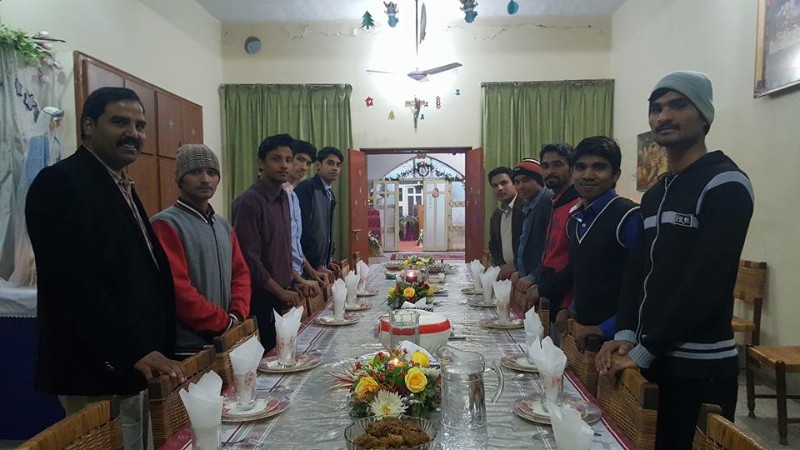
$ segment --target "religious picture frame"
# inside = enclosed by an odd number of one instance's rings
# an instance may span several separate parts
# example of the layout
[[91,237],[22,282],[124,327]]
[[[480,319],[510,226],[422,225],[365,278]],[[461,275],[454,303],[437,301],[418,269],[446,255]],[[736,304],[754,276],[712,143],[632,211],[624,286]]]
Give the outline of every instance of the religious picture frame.
[[659,145],[653,140],[651,131],[637,135],[637,158],[636,187],[638,192],[644,192],[657,183],[660,176],[668,170],[667,163],[666,148]]
[[759,97],[777,92],[790,87],[800,85],[800,3],[796,0],[758,0],[754,96]]

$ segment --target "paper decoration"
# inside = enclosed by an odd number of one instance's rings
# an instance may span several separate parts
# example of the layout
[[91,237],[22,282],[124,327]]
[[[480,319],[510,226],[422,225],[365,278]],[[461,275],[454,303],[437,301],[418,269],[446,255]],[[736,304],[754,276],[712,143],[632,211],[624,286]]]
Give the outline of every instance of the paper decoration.
[[459,0],[462,4],[461,10],[465,12],[465,20],[467,23],[471,23],[474,21],[478,14],[474,9],[478,6],[478,2],[473,0]]
[[370,30],[370,29],[375,27],[375,23],[373,18],[369,11],[365,11],[365,12],[362,17],[362,21],[361,26],[362,29]]
[[436,95],[435,102],[436,109],[441,109],[441,97]]
[[397,19],[396,15],[399,11],[397,8],[397,4],[393,2],[383,2],[386,8],[385,12],[388,17],[388,23],[390,27],[394,28],[397,24],[399,20]]
[[514,0],[510,0],[507,6],[507,11],[509,15],[513,15],[517,13],[519,9],[519,7],[518,3]]
[[390,111],[388,116],[388,120],[395,120],[395,115],[394,111]]
[[374,99],[368,96],[364,101],[365,101],[366,105],[366,107],[370,107],[374,106]]
[[456,89],[455,91],[455,95],[458,96],[462,95],[461,94],[461,90],[460,89]]

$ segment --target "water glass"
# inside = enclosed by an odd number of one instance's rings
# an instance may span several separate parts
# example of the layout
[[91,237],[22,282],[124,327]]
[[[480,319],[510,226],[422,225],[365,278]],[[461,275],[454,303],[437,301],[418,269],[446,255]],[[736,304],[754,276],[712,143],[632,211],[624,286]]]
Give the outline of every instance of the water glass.
[[493,287],[490,283],[489,285],[482,285],[483,303],[487,303],[491,302],[493,294]]
[[289,337],[277,336],[277,344],[278,364],[283,368],[289,368],[294,366],[296,362],[296,335]]
[[221,435],[221,424],[208,427],[199,427],[191,426],[192,433],[191,446],[191,450],[216,450],[221,449],[220,437]]
[[236,391],[236,403],[238,411],[247,411],[251,409],[255,406],[257,396],[256,391],[257,384],[256,379],[258,377],[255,369],[244,374],[234,374],[234,383]]
[[340,299],[334,298],[333,303],[333,311],[334,319],[339,322],[343,322],[344,320],[345,307],[346,299]]
[[419,311],[398,309],[391,312],[389,324],[390,326],[390,350],[395,349],[400,342],[405,340],[413,343],[419,346]]
[[543,392],[544,390],[544,395],[542,399],[542,406],[545,411],[548,411],[547,403],[548,401],[556,404],[560,393],[563,391],[563,373],[556,375],[544,372],[540,372],[540,376]]
[[510,310],[510,305],[508,301],[498,301],[497,308],[498,322],[505,323],[509,322]]

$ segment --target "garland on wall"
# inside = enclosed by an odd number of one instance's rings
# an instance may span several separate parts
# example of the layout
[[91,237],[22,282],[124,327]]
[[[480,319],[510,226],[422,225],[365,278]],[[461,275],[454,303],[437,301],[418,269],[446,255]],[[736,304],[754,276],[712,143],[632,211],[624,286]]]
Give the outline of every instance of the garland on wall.
[[413,164],[411,168],[401,172],[392,177],[385,177],[384,180],[391,181],[399,181],[410,176],[424,178],[433,174],[434,178],[443,179],[449,182],[461,182],[465,180],[461,177],[455,176],[442,170],[437,169],[433,164],[426,161],[421,161]]

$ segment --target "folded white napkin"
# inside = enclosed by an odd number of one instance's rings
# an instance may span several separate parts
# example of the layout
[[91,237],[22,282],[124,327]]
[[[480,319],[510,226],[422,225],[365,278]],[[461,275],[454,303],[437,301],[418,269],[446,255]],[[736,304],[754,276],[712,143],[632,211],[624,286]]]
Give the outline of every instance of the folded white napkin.
[[426,355],[430,361],[433,357],[427,350],[422,347],[411,342],[406,340],[402,340],[399,345],[401,353],[404,349],[409,358],[413,355],[414,352],[418,351]]
[[487,268],[486,271],[479,275],[479,277],[482,287],[484,302],[489,302],[492,298],[492,294],[493,284],[497,277],[500,271],[500,267],[490,266],[492,267]]
[[249,339],[230,352],[230,357],[234,375],[243,375],[256,370],[264,352],[264,348],[255,336]]
[[276,346],[278,350],[279,359],[282,364],[288,364],[293,363],[291,355],[293,355],[296,345],[297,335],[304,309],[302,305],[299,307],[292,307],[287,313],[282,316],[275,311]]
[[365,291],[367,283],[371,270],[371,269],[365,262],[358,260],[356,267],[356,271],[359,277],[358,289],[359,293]]
[[540,340],[543,338],[544,328],[538,313],[536,312],[534,308],[532,308],[525,312],[524,326],[526,335],[526,342],[528,343],[529,349],[535,338]]
[[484,267],[480,261],[476,259],[469,263],[468,267],[472,275],[473,283],[473,289],[476,293],[481,291],[482,287],[480,275],[484,272]]
[[554,345],[550,337],[546,336],[540,343],[537,338],[529,349],[529,359],[537,368],[539,372],[543,390],[547,401],[556,402],[559,392],[562,387],[563,379],[563,372],[567,362],[567,358],[563,351]]
[[548,409],[556,442],[559,449],[584,450],[590,449],[594,432],[592,428],[582,420],[581,413],[568,404],[562,405],[551,404],[548,404]]
[[401,306],[401,309],[411,309],[418,308],[427,309],[428,307],[428,297],[424,297],[413,303],[405,300]]
[[356,296],[358,288],[358,284],[360,279],[359,275],[352,272],[349,272],[345,277],[345,283],[347,290],[346,303],[349,305],[354,305],[356,302]]
[[[221,419],[223,403],[223,396],[221,395],[222,384],[222,380],[216,372],[210,371],[205,374],[197,383],[190,383],[188,390],[182,388],[179,393],[186,410],[190,419],[192,428],[199,429],[217,426],[221,423]],[[213,449],[219,446],[219,441],[211,442],[199,443],[201,448],[208,448]],[[219,439],[215,434],[213,437],[209,436],[208,439]],[[202,435],[197,437],[202,439]]]
[[508,305],[510,302],[511,291],[513,287],[511,280],[503,280],[501,281],[493,281],[491,284],[493,288],[494,294],[497,299],[498,304],[504,304]]
[[334,319],[341,321],[344,320],[344,316],[345,304],[348,291],[344,279],[336,279],[332,286],[333,306]]

